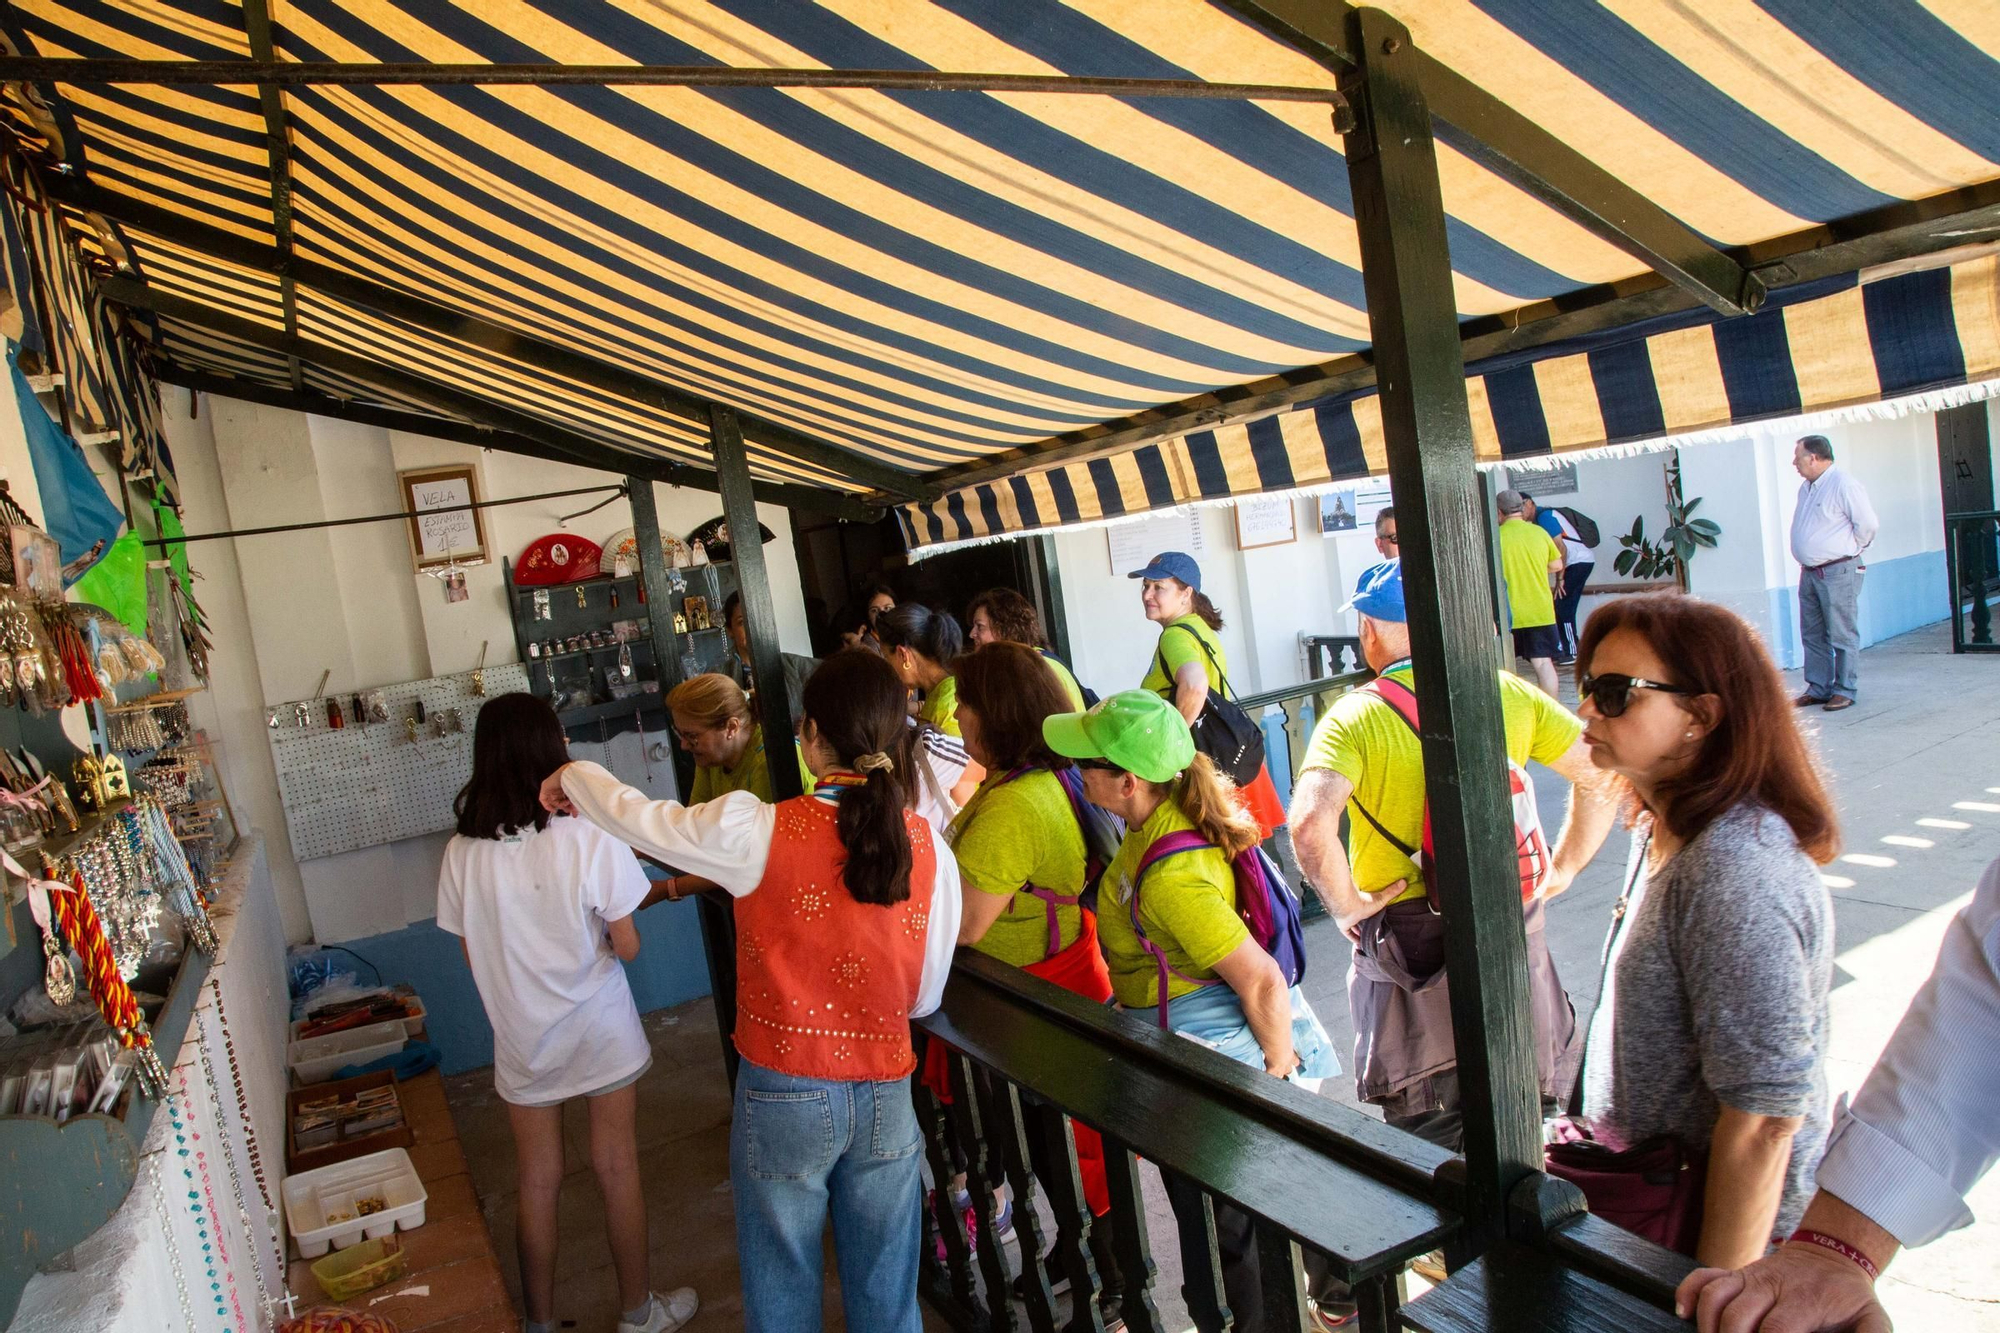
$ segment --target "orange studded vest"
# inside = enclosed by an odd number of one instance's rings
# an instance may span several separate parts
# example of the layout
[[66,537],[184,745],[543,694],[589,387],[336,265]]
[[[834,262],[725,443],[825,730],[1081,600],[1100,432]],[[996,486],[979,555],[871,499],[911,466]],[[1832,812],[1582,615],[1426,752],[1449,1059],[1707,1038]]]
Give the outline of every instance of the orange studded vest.
[[854,1082],[890,1080],[909,1074],[915,1066],[908,1017],[921,979],[936,858],[929,825],[915,813],[905,812],[913,859],[909,899],[889,907],[857,902],[847,893],[838,868],[844,858],[833,805],[807,794],[778,804],[766,871],[756,890],[735,902],[738,977],[735,1043],[742,1056],[761,1066],[796,1076]]

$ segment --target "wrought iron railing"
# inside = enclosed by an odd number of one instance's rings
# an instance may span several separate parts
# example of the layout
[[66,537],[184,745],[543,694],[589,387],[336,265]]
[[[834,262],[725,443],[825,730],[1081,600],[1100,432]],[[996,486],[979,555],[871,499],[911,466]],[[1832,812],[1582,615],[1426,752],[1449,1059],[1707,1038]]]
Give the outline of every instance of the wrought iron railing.
[[[1350,1286],[1365,1333],[1408,1327],[1489,1327],[1462,1316],[1505,1291],[1546,1290],[1548,1301],[1580,1311],[1619,1311],[1617,1323],[1569,1323],[1546,1307],[1536,1328],[1685,1328],[1665,1312],[1689,1262],[1583,1213],[1580,1194],[1564,1182],[1536,1173],[1515,1190],[1508,1238],[1460,1278],[1404,1307],[1409,1262],[1441,1246],[1455,1274],[1472,1262],[1461,1230],[1462,1160],[1351,1107],[1315,1095],[981,955],[962,951],[940,1010],[918,1025],[929,1041],[947,1043],[949,1103],[916,1082],[914,1094],[935,1190],[922,1235],[921,1293],[946,1322],[961,1330],[1103,1331],[1092,1229],[1108,1226],[1110,1254],[1123,1278],[1122,1318],[1133,1333],[1166,1333],[1151,1290],[1155,1271],[1138,1159],[1194,1183],[1208,1203],[1227,1200],[1253,1217],[1267,1328],[1300,1329],[1305,1317],[1307,1251],[1326,1274]],[[1102,1220],[1090,1216],[1071,1132],[1072,1119],[1101,1133],[1111,1206]],[[1213,1224],[1205,1228],[1206,1255],[1183,1256],[1187,1284],[1203,1283],[1226,1310]],[[995,1235],[995,1189],[1010,1191],[1017,1245]],[[961,1171],[977,1217],[971,1240],[947,1185]],[[1046,1235],[1036,1199],[1045,1199],[1056,1234]],[[1460,1312],[1442,1324],[1423,1321],[1449,1310]]]
[[1952,599],[1952,633],[1954,653],[2000,651],[1993,634],[1993,603],[2000,590],[2000,510],[1946,514],[1945,546],[1948,584]]

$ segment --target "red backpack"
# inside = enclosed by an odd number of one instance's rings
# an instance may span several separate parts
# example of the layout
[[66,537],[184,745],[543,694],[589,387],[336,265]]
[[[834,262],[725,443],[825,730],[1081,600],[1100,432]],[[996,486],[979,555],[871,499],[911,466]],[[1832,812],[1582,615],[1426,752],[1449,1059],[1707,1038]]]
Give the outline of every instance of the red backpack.
[[[1508,766],[1521,897],[1524,904],[1537,897],[1546,883],[1552,867],[1552,856],[1542,827],[1532,782],[1524,769],[1510,758]],[[1361,803],[1357,793],[1353,798],[1354,807],[1378,834],[1416,863],[1424,881],[1427,900],[1433,912],[1441,910],[1431,866],[1433,859],[1433,842],[1430,812],[1425,802],[1420,852],[1389,831]],[[1380,677],[1361,688],[1383,700],[1421,740],[1415,695],[1406,684],[1386,677]]]

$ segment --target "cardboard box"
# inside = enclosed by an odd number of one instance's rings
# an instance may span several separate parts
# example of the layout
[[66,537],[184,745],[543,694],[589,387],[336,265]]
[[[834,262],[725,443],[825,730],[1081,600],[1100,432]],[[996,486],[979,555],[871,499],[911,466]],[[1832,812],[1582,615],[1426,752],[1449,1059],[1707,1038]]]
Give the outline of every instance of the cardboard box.
[[[397,1091],[394,1074],[386,1069],[352,1078],[292,1089],[286,1096],[286,1173],[295,1174],[393,1148],[408,1148],[415,1142]],[[342,1127],[332,1142],[318,1147],[299,1147],[295,1130],[304,1104],[325,1101],[352,1101],[358,1094],[371,1089],[387,1089],[403,1118],[393,1128],[349,1136]]]

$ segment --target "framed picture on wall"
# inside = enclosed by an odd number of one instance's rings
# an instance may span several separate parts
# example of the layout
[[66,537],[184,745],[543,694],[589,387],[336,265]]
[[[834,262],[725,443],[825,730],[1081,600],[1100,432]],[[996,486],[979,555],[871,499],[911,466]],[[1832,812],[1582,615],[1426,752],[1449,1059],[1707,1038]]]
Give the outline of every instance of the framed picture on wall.
[[1294,542],[1297,538],[1295,504],[1291,497],[1252,497],[1238,500],[1234,507],[1238,546],[1240,551]]
[[447,563],[478,564],[489,559],[481,510],[461,507],[481,501],[476,469],[467,466],[402,471],[398,476],[408,518],[414,563],[418,570]]

